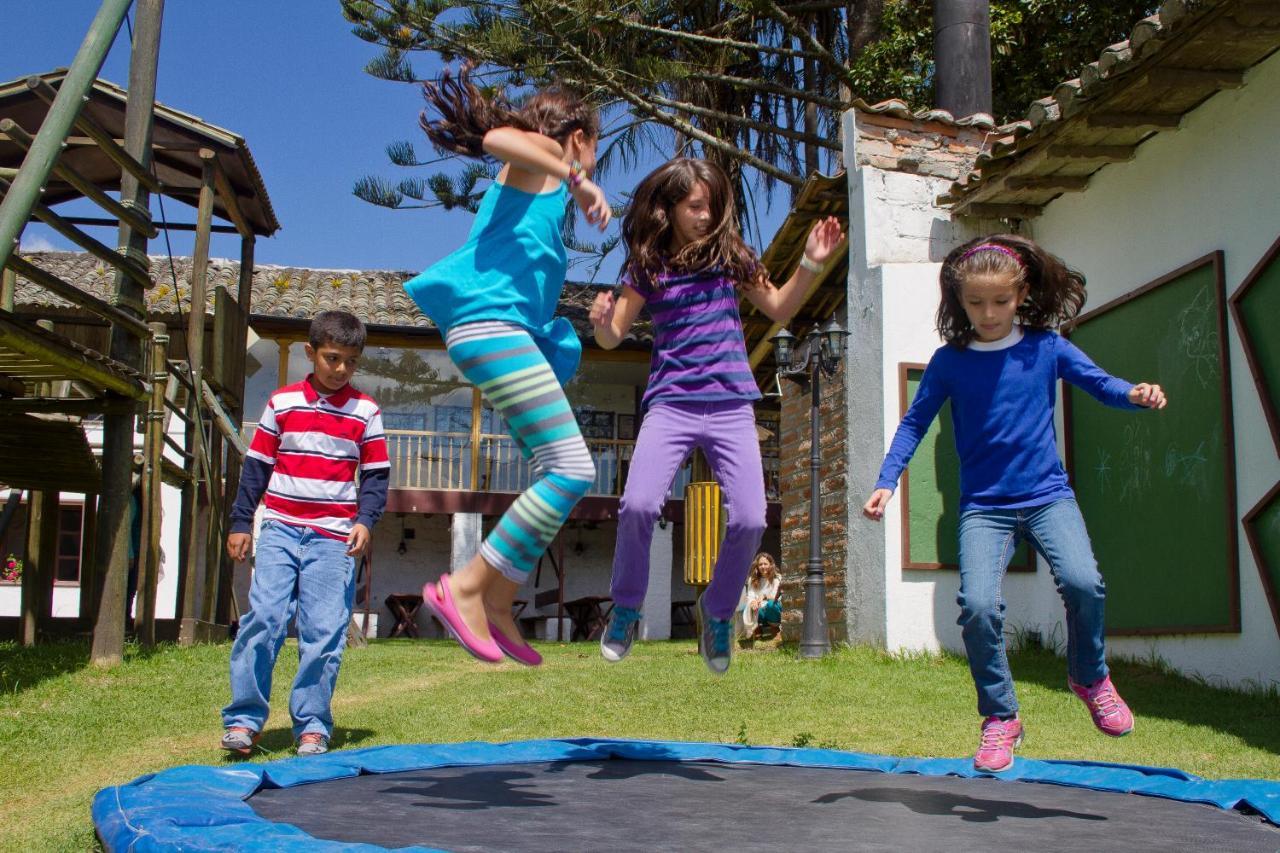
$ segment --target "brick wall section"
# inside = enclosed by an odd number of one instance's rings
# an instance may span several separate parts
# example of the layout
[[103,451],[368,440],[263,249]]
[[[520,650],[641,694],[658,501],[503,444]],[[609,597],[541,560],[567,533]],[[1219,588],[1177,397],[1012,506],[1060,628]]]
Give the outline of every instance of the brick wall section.
[[[811,394],[792,382],[784,380],[780,430],[780,483],[782,495],[781,536],[781,565],[784,614],[783,631],[785,639],[795,641],[800,639],[804,608],[804,583],[809,553],[810,472],[809,467]],[[826,579],[826,610],[832,643],[843,642],[846,638],[845,604],[847,551],[846,519],[848,502],[856,497],[849,495],[846,481],[845,376],[842,362],[834,376],[823,378],[820,406],[821,500],[821,551]]]
[[998,138],[986,130],[952,125],[937,121],[910,120],[887,115],[857,111],[856,116],[857,135],[857,163],[859,167],[868,166],[882,170],[925,175],[955,180],[968,173],[984,143]]

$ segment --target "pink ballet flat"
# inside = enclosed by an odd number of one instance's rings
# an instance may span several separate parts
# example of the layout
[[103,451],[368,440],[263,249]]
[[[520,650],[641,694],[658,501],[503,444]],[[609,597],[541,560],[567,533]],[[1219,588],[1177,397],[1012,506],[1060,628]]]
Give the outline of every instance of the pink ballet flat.
[[424,603],[442,623],[462,647],[475,658],[484,662],[495,663],[503,660],[503,652],[493,640],[481,640],[468,628],[458,612],[453,600],[448,580],[449,574],[445,573],[437,582],[428,582],[423,588]]
[[489,629],[496,644],[508,657],[522,664],[533,667],[541,665],[543,661],[542,656],[528,644],[518,644],[505,636],[493,623],[489,621]]

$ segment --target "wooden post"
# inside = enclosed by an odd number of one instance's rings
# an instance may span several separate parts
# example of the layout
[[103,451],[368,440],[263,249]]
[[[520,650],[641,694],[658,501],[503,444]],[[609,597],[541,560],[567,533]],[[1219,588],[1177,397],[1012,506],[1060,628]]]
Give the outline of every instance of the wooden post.
[[169,340],[168,330],[164,323],[150,323],[151,339],[150,366],[151,396],[146,416],[141,493],[138,510],[141,514],[141,536],[138,555],[138,604],[135,617],[135,631],[143,647],[150,648],[155,646],[155,614],[160,552],[160,536],[162,524],[161,463],[164,443],[163,434],[165,415],[164,395],[167,386],[166,351]]
[[202,618],[206,623],[216,623],[221,585],[223,546],[224,541],[222,519],[223,502],[220,497],[223,485],[222,474],[222,458],[223,442],[221,434],[215,429],[211,429],[207,454],[208,461],[209,505],[206,513],[208,529],[206,545],[204,588]]
[[[187,540],[183,614],[180,626],[180,637],[193,640],[201,634],[194,624],[212,610],[208,598],[211,574],[216,583],[216,563],[209,562],[210,544],[207,538],[216,535],[210,515],[210,495],[219,485],[212,480],[212,466],[202,473],[202,459],[207,459],[210,444],[206,439],[202,393],[205,325],[207,309],[207,281],[210,235],[215,194],[215,153],[202,148],[199,153],[203,168],[197,208],[196,234],[193,249],[187,349],[190,382],[188,411],[193,423],[187,450],[192,454],[191,469],[197,481],[205,477],[205,489],[196,488],[191,503],[191,514],[186,518]],[[202,578],[199,571],[202,563],[205,573]]]
[[52,597],[57,555],[59,510],[59,493],[55,491],[37,491],[29,494],[26,552],[21,583],[20,643],[25,646],[33,646],[37,641],[38,620],[52,617]]
[[288,373],[289,353],[291,341],[284,339],[277,339],[278,353],[278,368],[277,387],[282,387],[288,384]]
[[[102,462],[103,477],[98,510],[98,527],[95,548],[96,571],[103,583],[94,627],[90,658],[92,665],[106,667],[118,665],[123,659],[129,540],[128,502],[131,490],[134,425],[134,414],[107,414],[104,418]],[[125,116],[124,150],[146,169],[151,165],[156,76],[164,0],[136,0],[135,24]],[[141,339],[119,324],[112,325],[110,356],[135,369],[142,369]],[[138,216],[149,220],[149,191],[132,173],[125,171],[120,178],[120,200]],[[118,271],[114,279],[115,307],[145,317],[141,286],[131,278]],[[117,244],[122,252],[144,267],[148,266],[147,233],[122,219]]]
[[16,271],[7,267],[0,271],[0,310],[11,312],[13,311],[17,277]]

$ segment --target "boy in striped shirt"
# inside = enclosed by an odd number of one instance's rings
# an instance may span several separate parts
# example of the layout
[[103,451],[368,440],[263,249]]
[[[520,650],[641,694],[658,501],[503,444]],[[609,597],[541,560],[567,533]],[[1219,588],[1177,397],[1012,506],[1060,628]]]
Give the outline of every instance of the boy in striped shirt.
[[361,320],[346,311],[325,311],[314,317],[305,351],[314,371],[303,381],[278,389],[269,399],[247,453],[231,518],[227,548],[232,560],[245,560],[251,549],[254,512],[261,500],[263,514],[247,613],[241,618],[230,661],[232,701],[222,711],[225,732],[221,747],[248,756],[267,719],[272,671],[291,617],[296,610],[299,664],[289,703],[298,755],[326,753],[333,726],[331,700],[343,652],[355,589],[355,561],[369,546],[370,530],[385,510],[390,464],[380,411],[374,400],[350,386],[365,344],[366,332]]

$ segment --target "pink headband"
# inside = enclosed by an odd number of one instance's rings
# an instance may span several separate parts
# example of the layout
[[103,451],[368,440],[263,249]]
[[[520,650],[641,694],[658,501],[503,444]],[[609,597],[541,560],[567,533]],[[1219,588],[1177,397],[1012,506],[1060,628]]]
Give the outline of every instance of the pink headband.
[[1017,252],[1003,245],[992,243],[984,243],[976,246],[963,253],[958,262],[962,262],[972,256],[979,252],[992,251],[998,252],[1014,259],[1020,268],[1026,268],[1023,260]]

